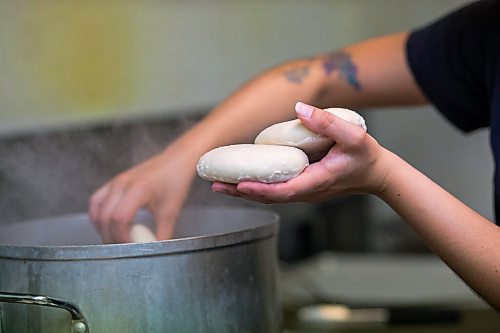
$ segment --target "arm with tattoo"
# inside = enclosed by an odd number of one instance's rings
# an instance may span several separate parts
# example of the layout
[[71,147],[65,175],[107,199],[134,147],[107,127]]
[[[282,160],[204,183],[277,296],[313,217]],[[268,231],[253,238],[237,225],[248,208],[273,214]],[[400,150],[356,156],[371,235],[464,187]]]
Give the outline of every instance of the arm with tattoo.
[[89,210],[92,219],[105,242],[124,242],[130,240],[129,234],[130,224],[138,209],[148,207],[155,217],[157,238],[166,239],[170,237],[176,220],[195,174],[195,166],[200,156],[214,147],[253,140],[258,132],[269,125],[295,117],[294,106],[298,100],[321,107],[345,107],[355,109],[371,106],[420,103],[425,102],[408,69],[405,53],[406,33],[400,33],[348,46],[340,51],[287,62],[273,68],[257,76],[225,99],[200,122],[172,143],[161,153],[149,160],[117,176],[102,186],[91,198]]
[[[328,76],[337,75],[339,79],[351,86],[355,89],[359,91],[361,90],[361,86],[357,77],[357,69],[355,64],[353,63],[350,55],[344,51],[339,51],[319,56],[317,58],[321,64],[325,75]],[[301,84],[307,77],[309,73],[309,66],[313,63],[312,61],[308,64],[304,64],[298,67],[290,68],[284,74],[286,79],[292,83]]]

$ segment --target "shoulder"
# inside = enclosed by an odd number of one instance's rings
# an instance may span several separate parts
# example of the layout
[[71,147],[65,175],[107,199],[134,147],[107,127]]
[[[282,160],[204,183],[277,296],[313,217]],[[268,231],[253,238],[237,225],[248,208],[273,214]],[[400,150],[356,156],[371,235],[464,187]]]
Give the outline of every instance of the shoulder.
[[408,38],[406,47],[408,64],[417,82],[429,100],[446,116],[462,130],[468,131],[489,125],[489,115],[494,86],[496,69],[499,60],[500,36],[500,0],[486,0],[471,3],[450,13],[427,25],[411,32]]
[[493,46],[493,40],[498,40],[500,29],[500,0],[484,0],[475,2],[455,10],[424,26],[416,29],[412,31],[409,37],[409,43],[415,42],[421,44],[430,43],[438,41],[442,45],[460,47],[471,46],[471,42],[477,45],[481,43],[486,43]]

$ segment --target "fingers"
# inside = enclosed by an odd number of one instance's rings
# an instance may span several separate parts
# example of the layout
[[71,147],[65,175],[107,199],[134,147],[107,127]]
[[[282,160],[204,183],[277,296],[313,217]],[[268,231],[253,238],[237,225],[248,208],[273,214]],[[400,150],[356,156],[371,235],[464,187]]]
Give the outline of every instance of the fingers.
[[241,193],[237,190],[237,185],[233,184],[224,183],[218,182],[214,182],[212,185],[212,191],[226,194],[237,197],[241,197]]
[[269,199],[264,196],[260,196],[257,191],[254,193],[248,193],[241,192],[237,187],[244,183],[247,184],[254,184],[258,186],[259,184],[264,185],[271,186],[274,184],[267,184],[255,182],[243,182],[237,185],[235,184],[222,183],[218,182],[214,182],[212,185],[212,191],[215,192],[220,193],[249,200],[266,204],[273,203],[275,202]]
[[151,199],[152,190],[136,185],[138,184],[131,185],[107,184],[100,189],[91,197],[89,211],[92,220],[100,234],[104,243],[119,243],[130,242],[130,229],[136,215],[140,208],[147,207],[153,213],[156,226],[156,236],[158,240],[164,240],[172,237],[175,224],[183,204],[185,195],[179,194],[174,199],[166,200],[161,197],[155,199],[154,205]]
[[180,213],[182,203],[178,205],[170,203],[168,206],[159,211],[155,214],[156,230],[156,236],[158,240],[165,240],[173,238],[174,229],[177,219]]
[[302,174],[286,182],[272,184],[268,184],[253,182],[243,182],[239,184],[237,188],[241,195],[252,200],[259,198],[260,202],[265,201],[276,203],[295,202],[300,201],[309,202],[313,202],[317,200],[315,193],[321,192],[325,183],[334,181],[334,176],[320,163],[316,163],[307,167]]
[[131,241],[130,234],[130,228],[134,221],[136,215],[140,208],[144,206],[147,203],[148,195],[145,191],[140,188],[135,187],[128,190],[121,196],[120,200],[116,203],[112,212],[111,212],[107,221],[107,230],[106,234],[110,236],[110,242],[118,242],[122,243]]
[[97,229],[100,230],[100,224],[98,220],[99,213],[102,207],[103,203],[108,195],[110,188],[109,184],[105,184],[105,185],[98,189],[91,197],[89,201],[89,213],[91,220]]
[[336,143],[346,147],[355,147],[362,140],[366,137],[366,132],[361,128],[324,110],[299,102],[298,102],[295,107],[298,117],[305,126],[315,132],[332,138]]
[[334,182],[334,175],[320,163],[316,163],[307,167],[301,175],[286,182],[272,184],[255,182],[242,182],[236,185],[216,182],[212,186],[213,191],[262,203],[278,203],[302,201],[307,201],[312,202],[317,200],[317,192],[321,193],[326,181]]
[[89,213],[92,221],[100,233],[104,243],[130,242],[130,226],[138,210],[147,202],[148,196],[146,191],[139,187],[130,187],[118,178],[113,181],[103,186],[91,197],[89,205]]

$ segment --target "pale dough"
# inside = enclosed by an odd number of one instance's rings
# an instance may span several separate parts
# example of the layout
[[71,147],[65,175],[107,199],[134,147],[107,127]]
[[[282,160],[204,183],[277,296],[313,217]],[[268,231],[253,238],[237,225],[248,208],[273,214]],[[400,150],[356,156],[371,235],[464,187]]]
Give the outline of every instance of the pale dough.
[[216,181],[228,183],[238,183],[242,181],[254,181],[267,183],[284,182],[299,175],[308,164],[308,159],[304,152],[297,148],[277,145],[242,144],[219,147],[208,152],[201,157],[197,165],[197,171],[199,176],[210,181]]
[[[275,124],[263,130],[255,139],[255,144],[263,144],[282,145],[294,147],[302,149],[309,157],[313,161],[318,159],[325,155],[334,143],[332,139],[314,132],[303,125],[299,119],[289,121]],[[366,130],[367,128],[364,120],[362,116],[352,110],[341,108],[330,108],[325,110]]]
[[131,228],[130,234],[132,242],[139,243],[153,242],[157,240],[153,232],[146,226],[142,224],[134,224]]

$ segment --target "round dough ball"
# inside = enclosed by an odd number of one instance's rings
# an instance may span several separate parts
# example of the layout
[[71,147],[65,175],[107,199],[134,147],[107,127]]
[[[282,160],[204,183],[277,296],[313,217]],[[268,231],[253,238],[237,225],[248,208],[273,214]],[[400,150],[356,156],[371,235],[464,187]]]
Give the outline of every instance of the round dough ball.
[[304,152],[299,149],[285,146],[273,145],[240,144],[220,147],[208,152],[201,157],[197,165],[197,171],[199,176],[210,181],[216,181],[235,184],[244,181],[254,181],[268,183],[283,182],[298,176],[305,168],[308,164],[308,159]]
[[153,242],[157,240],[153,232],[146,226],[142,224],[134,224],[131,228],[130,234],[132,242],[139,243]]
[[[261,144],[282,145],[294,147],[302,149],[308,155],[310,160],[314,161],[323,157],[334,144],[333,140],[327,137],[312,131],[303,125],[299,119],[289,121],[275,124],[263,130],[255,139],[255,144]],[[341,108],[330,108],[324,110],[333,114],[362,128],[366,131],[367,129],[365,122],[362,116],[352,110]]]

